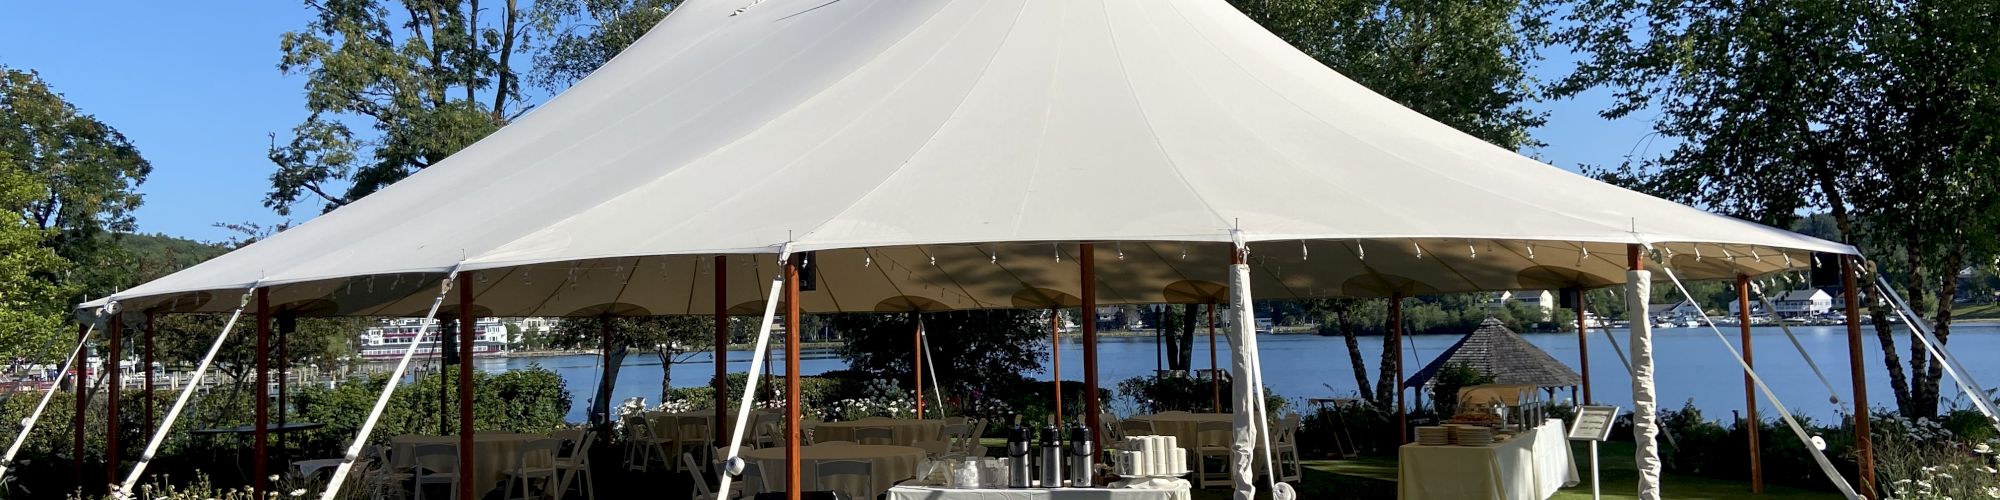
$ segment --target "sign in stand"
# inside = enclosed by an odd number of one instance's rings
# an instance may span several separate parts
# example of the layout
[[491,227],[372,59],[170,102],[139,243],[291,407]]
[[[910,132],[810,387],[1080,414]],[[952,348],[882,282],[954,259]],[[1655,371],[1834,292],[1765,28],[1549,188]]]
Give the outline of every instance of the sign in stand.
[[1619,408],[1615,406],[1581,406],[1576,409],[1575,420],[1568,433],[1568,439],[1572,441],[1588,441],[1592,494],[1593,500],[1600,499],[1600,472],[1598,454],[1598,443],[1607,440],[1610,436],[1612,425],[1618,413]]

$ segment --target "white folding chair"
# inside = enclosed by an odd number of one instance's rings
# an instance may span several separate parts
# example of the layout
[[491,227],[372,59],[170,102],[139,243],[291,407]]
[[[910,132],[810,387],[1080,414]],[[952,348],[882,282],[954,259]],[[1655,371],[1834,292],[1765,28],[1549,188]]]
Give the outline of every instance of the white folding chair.
[[865,445],[890,445],[895,444],[895,433],[893,429],[886,427],[861,427],[855,429],[853,435],[856,442]]
[[[706,477],[701,473],[701,468],[695,461],[692,455],[687,453],[681,453],[678,463],[691,479],[692,489],[692,500],[726,500],[709,488]],[[734,499],[743,497],[743,486],[740,481],[731,486],[727,499]]]
[[1302,467],[1296,434],[1302,421],[1300,415],[1296,413],[1288,413],[1281,418],[1276,430],[1272,447],[1275,461],[1280,471],[1278,471],[1279,481],[1284,482],[1300,481],[1302,477]]
[[[876,494],[868,490],[873,486],[872,462],[849,460],[818,461],[814,490],[823,491],[837,489],[856,499],[873,498]],[[836,482],[841,484],[829,486],[828,482]]]
[[[1198,487],[1203,488],[1214,486],[1231,487],[1231,471],[1234,467],[1234,455],[1230,448],[1234,429],[1232,422],[1214,421],[1198,422],[1196,436],[1198,445],[1195,450],[1196,458]],[[1221,468],[1219,472],[1210,469],[1210,459],[1221,459]]]
[[447,489],[448,499],[456,499],[460,488],[457,446],[453,444],[432,444],[416,444],[411,451],[413,468],[411,474],[413,495],[416,500],[423,500],[426,486],[443,486]]
[[580,493],[590,500],[594,500],[594,478],[590,472],[590,452],[596,438],[595,432],[583,433],[566,447],[566,453],[555,457],[554,466],[559,472],[555,496],[559,499],[567,496],[571,483],[581,477],[583,482],[577,483]]
[[[675,441],[672,437],[657,436],[649,422],[639,418],[636,422],[628,422],[627,427],[631,437],[628,441],[627,460],[628,470],[644,472],[650,471],[650,467],[656,459],[670,470],[674,467],[672,456],[667,452]],[[635,457],[634,447],[637,449]]]
[[[542,493],[531,498],[540,498],[550,496],[550,492],[557,483],[559,469],[555,465],[556,456],[560,454],[563,442],[558,439],[549,438],[533,440],[522,444],[517,451],[509,470],[506,489],[502,500],[528,499],[533,489],[533,482],[538,479],[542,481]],[[520,494],[516,495],[516,486]]]

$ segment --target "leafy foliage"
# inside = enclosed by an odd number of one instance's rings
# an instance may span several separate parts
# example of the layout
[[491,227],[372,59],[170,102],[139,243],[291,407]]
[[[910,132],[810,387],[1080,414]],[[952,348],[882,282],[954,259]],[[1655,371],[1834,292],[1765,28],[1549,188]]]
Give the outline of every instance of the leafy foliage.
[[[0,168],[0,188],[5,188],[0,203],[39,237],[39,246],[49,249],[71,266],[62,272],[38,271],[27,274],[46,285],[22,285],[66,293],[59,307],[82,301],[85,296],[101,296],[129,283],[110,269],[125,258],[115,242],[116,232],[129,232],[134,225],[132,214],[142,201],[137,189],[153,168],[123,134],[72,105],[40,79],[37,73],[0,66]],[[44,252],[24,249],[21,264],[39,268],[51,265]],[[26,233],[15,232],[7,238],[17,246],[29,241]]]
[[594,317],[568,318],[558,322],[546,341],[549,346],[579,349],[601,349],[606,346],[606,334],[610,336],[607,357],[595,395],[591,399],[591,421],[601,423],[611,414],[611,395],[624,357],[634,348],[656,353],[662,362],[661,387],[661,401],[669,399],[674,392],[670,380],[672,364],[681,361],[674,358],[684,352],[698,351],[713,344],[713,318],[693,316],[653,316],[648,317]]
[[1493,383],[1494,377],[1460,363],[1452,363],[1444,366],[1434,376],[1430,385],[1432,396],[1432,406],[1438,416],[1447,417],[1457,415],[1459,390],[1465,387]]
[[532,83],[554,93],[563,90],[602,66],[646,33],[681,2],[677,0],[545,0],[535,2],[529,14],[530,25],[542,36],[535,48],[534,60],[536,67],[530,79]]
[[1543,115],[1524,106],[1538,94],[1527,68],[1539,59],[1535,44],[1544,28],[1538,2],[1518,0],[1486,0],[1455,2],[1400,0],[1234,0],[1230,3],[1295,47],[1360,84],[1429,117],[1509,150],[1537,146],[1529,131],[1545,122]]
[[[329,210],[350,203],[435,163],[496,130],[523,111],[519,80],[510,60],[522,47],[521,10],[510,0],[501,8],[481,7],[478,0],[407,0],[395,3],[373,0],[306,1],[317,14],[304,29],[282,35],[280,71],[304,75],[308,117],[291,131],[291,137],[282,144],[274,133],[268,156],[277,167],[265,204],[282,215],[304,200],[317,199]],[[366,133],[356,133],[350,122],[368,126]],[[349,185],[343,193],[335,188],[341,183]]]
[[[965,392],[983,385],[1020,380],[1022,373],[1040,369],[1047,354],[1047,321],[1030,311],[992,310],[920,315],[929,348],[926,361],[937,368],[940,384],[948,394]],[[840,314],[826,316],[832,328],[847,335],[850,341],[839,348],[839,353],[853,370],[883,379],[892,380],[908,390],[914,382],[916,318],[906,315],[876,314]]]

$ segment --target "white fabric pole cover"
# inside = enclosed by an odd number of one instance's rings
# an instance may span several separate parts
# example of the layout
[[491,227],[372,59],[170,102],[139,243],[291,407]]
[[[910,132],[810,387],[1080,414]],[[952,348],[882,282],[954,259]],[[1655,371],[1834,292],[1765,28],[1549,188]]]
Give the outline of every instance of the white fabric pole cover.
[[1231,277],[1230,290],[1231,310],[1235,316],[1227,335],[1232,350],[1232,382],[1233,426],[1231,449],[1231,476],[1234,487],[1234,500],[1255,500],[1255,462],[1252,455],[1259,443],[1259,427],[1255,401],[1261,391],[1256,388],[1255,365],[1255,317],[1251,305],[1249,266],[1242,264],[1230,265]]
[[1647,315],[1650,294],[1651,272],[1643,270],[1628,271],[1626,288],[1628,320],[1630,324],[1629,347],[1631,351],[1634,437],[1635,441],[1635,462],[1638,472],[1638,499],[1643,500],[1659,500],[1661,496],[1660,478],[1662,467],[1657,439],[1659,433],[1651,326],[1650,319]]

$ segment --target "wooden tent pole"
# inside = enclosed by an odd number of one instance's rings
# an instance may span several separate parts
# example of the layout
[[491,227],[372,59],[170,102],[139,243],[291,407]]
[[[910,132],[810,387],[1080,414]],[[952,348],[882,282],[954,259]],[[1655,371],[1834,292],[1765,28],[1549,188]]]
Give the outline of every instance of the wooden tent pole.
[[1212,297],[1207,304],[1208,326],[1209,370],[1212,389],[1212,412],[1221,413],[1219,372],[1217,365],[1216,328],[1216,300]]
[[787,437],[786,442],[785,489],[788,500],[802,500],[800,451],[801,433],[801,412],[803,408],[800,398],[800,363],[799,322],[800,307],[799,256],[794,255],[785,261],[783,270],[785,279],[784,292],[786,339],[785,349],[786,403]]
[[1588,309],[1585,290],[1581,285],[1574,289],[1576,325],[1578,337],[1580,361],[1582,403],[1586,405],[1594,404],[1591,387],[1591,380],[1589,358],[1589,333],[1590,329],[1587,314]]
[[256,379],[256,387],[254,392],[253,453],[254,460],[252,477],[253,495],[257,498],[263,498],[268,489],[269,429],[269,371],[271,320],[269,305],[269,287],[261,287],[256,290],[256,311],[257,329],[254,352]]
[[[1752,493],[1763,493],[1763,488],[1759,433],[1761,424],[1758,413],[1755,383],[1751,370],[1745,370],[1744,381],[1746,400],[1746,418],[1744,422],[1747,433],[1747,442],[1749,454]],[[1749,279],[1747,275],[1739,274],[1736,279],[1739,309],[1738,313],[1743,361],[1746,366],[1754,367],[1752,348]]]
[[1393,348],[1392,358],[1397,378],[1393,384],[1396,388],[1397,422],[1397,436],[1399,445],[1408,443],[1407,410],[1405,406],[1405,396],[1402,342],[1402,313],[1403,293],[1399,291],[1392,293],[1389,305],[1388,330]]
[[[85,449],[86,422],[85,417],[88,406],[88,378],[85,376],[89,369],[87,363],[89,350],[86,346],[78,349],[71,365],[74,375],[74,406],[72,422],[73,429],[72,466],[73,484],[83,485],[83,457]],[[91,325],[85,322],[79,326],[78,336],[80,344],[84,342]],[[57,384],[63,374],[58,374]]]
[[1059,309],[1052,306],[1050,310],[1052,378],[1052,383],[1054,391],[1054,414],[1058,421],[1062,420],[1064,415],[1063,408],[1062,375],[1060,355],[1060,341],[1059,337],[1060,325]]
[[1859,484],[1857,490],[1866,498],[1876,498],[1875,469],[1866,381],[1865,362],[1859,313],[1860,305],[1856,276],[1860,271],[1856,256],[1842,256],[1841,261],[1842,284],[1845,297],[1845,313],[1855,411],[1854,420]]
[[155,408],[155,377],[153,367],[155,360],[155,336],[157,315],[152,311],[147,311],[146,316],[145,339],[145,349],[143,360],[145,391],[144,389],[145,401],[144,410],[146,423],[143,427],[145,435],[150,436],[156,431]]
[[715,420],[718,424],[715,429],[715,447],[727,446],[726,437],[728,433],[733,432],[733,423],[728,419],[725,401],[729,401],[727,377],[727,353],[729,342],[729,323],[726,279],[727,271],[727,261],[725,255],[715,255],[714,260],[714,310],[715,332],[713,362],[714,367],[713,389],[715,405]]
[[[1084,420],[1092,436],[1092,463],[1102,463],[1101,449],[1104,442],[1100,414],[1097,336],[1095,321],[1085,321],[1082,334],[1084,387],[1083,402]],[[1085,315],[1093,318],[1097,300],[1096,293],[1094,263],[1094,245],[1080,242],[1078,255],[1081,277],[1081,307]]]
[[119,426],[121,409],[122,373],[120,363],[122,359],[123,325],[123,311],[110,315],[107,342],[107,351],[102,364],[108,371],[106,447],[107,484],[118,484],[119,456],[121,450]]
[[911,316],[914,320],[913,337],[913,350],[915,357],[913,368],[915,375],[915,406],[916,420],[924,420],[925,399],[923,389],[923,329],[921,320],[914,311]]
[[[471,471],[474,462],[475,440],[473,401],[474,388],[473,366],[476,325],[473,308],[474,296],[472,271],[461,271],[458,276],[457,290],[459,295],[457,322],[459,329],[459,352],[458,375],[459,443],[458,450],[460,471]],[[474,500],[474,489],[468,483],[458,488],[458,500]]]

